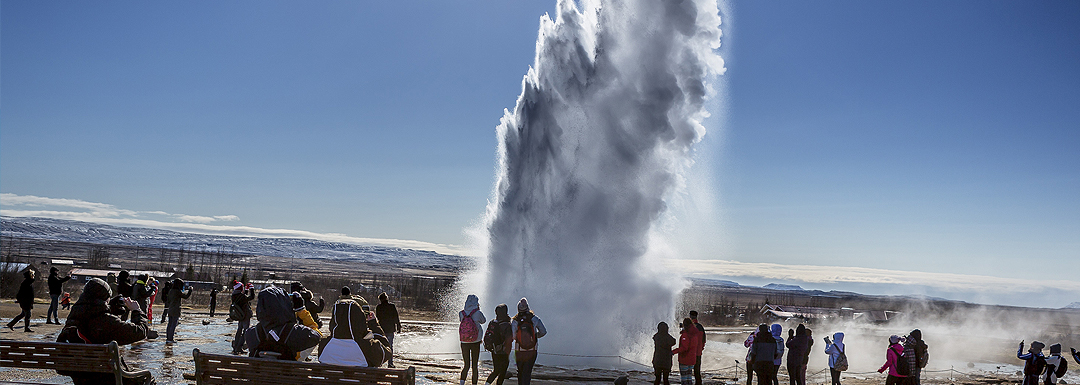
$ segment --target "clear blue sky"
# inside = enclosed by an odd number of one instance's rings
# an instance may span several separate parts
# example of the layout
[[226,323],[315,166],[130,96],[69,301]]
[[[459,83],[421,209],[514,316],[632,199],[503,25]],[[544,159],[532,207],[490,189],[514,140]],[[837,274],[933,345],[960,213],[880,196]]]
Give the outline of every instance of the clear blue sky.
[[[495,164],[495,128],[504,108],[512,107],[533,54],[539,16],[554,9],[554,1],[425,2],[421,3],[334,1],[317,2],[4,2],[0,13],[0,193],[105,203],[125,210],[239,217],[226,224],[457,244],[465,242],[462,230],[480,218],[490,193]],[[841,2],[745,1],[725,5],[723,94],[702,149],[716,157],[712,182],[718,194],[722,244],[713,257],[750,262],[876,267],[1040,279],[1076,280],[1080,257],[1080,1]]]

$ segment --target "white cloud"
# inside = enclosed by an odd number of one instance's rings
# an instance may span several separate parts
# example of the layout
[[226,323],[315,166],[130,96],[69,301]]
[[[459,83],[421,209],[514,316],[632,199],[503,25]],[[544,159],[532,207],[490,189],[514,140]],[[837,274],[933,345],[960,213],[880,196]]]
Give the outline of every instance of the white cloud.
[[[269,229],[246,226],[215,225],[214,222],[228,222],[239,221],[239,217],[235,215],[204,216],[168,213],[163,211],[141,211],[123,210],[108,204],[69,199],[61,199],[3,193],[0,197],[0,215],[16,217],[40,217],[91,222],[119,226],[135,226],[204,234],[261,237],[305,238],[326,241],[433,251],[446,254],[461,255],[475,255],[475,252],[461,246],[410,240],[366,238],[331,233],[327,234],[301,230],[279,229]],[[20,208],[54,208],[58,210],[47,210],[43,209],[29,210]],[[161,219],[147,219],[152,216],[161,217]]]

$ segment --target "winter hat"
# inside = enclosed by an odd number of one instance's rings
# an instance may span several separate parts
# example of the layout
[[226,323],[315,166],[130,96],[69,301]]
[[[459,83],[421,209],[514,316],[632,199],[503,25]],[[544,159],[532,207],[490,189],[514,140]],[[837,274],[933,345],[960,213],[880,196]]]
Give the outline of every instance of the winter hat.
[[804,324],[799,324],[796,328],[795,335],[800,336],[805,335],[807,329],[806,329]]
[[243,285],[242,283],[238,281],[234,281],[233,290],[238,291],[239,291],[242,289]]
[[351,289],[347,286],[345,286],[341,288],[341,295],[346,296],[351,295]]
[[50,273],[58,273],[59,271],[59,269],[55,267],[51,267],[50,269]]
[[890,344],[895,344],[899,343],[900,339],[900,337],[896,335],[891,335],[889,338]]
[[1041,351],[1045,346],[1045,344],[1041,342],[1037,341],[1033,341],[1031,344],[1031,349],[1038,351]]
[[1050,353],[1053,354],[1060,354],[1061,352],[1061,345],[1059,344],[1055,344],[1050,346]]
[[295,292],[291,294],[293,309],[294,312],[298,312],[305,309],[303,300],[298,293]]
[[500,304],[495,307],[496,320],[497,319],[509,319],[508,310],[508,306],[505,304]]
[[694,320],[696,320],[698,317],[698,312],[695,310],[691,310],[689,313],[689,317]]
[[107,283],[99,278],[93,278],[85,284],[82,293],[76,303],[98,302],[105,303],[111,296],[111,289]]
[[669,329],[669,326],[665,323],[667,322],[662,322],[658,323],[657,328],[658,332],[663,333],[667,333]]
[[519,302],[517,306],[518,312],[528,312],[530,309],[527,299],[523,297]]

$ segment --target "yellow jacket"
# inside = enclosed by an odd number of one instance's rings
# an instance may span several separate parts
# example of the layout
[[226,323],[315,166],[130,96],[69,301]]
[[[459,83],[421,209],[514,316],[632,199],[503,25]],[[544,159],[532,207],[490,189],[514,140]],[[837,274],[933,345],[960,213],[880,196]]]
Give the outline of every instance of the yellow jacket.
[[308,310],[304,309],[296,312],[297,319],[299,320],[302,325],[312,328],[320,334],[321,337],[323,334],[316,323]]

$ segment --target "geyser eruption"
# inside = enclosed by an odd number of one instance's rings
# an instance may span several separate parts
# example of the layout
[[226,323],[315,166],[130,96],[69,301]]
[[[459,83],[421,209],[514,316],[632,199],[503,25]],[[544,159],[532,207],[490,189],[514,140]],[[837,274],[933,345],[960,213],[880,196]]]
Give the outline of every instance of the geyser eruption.
[[656,223],[665,215],[668,202],[682,184],[682,174],[692,162],[692,147],[705,134],[701,121],[709,115],[703,106],[709,93],[707,79],[723,72],[723,62],[715,51],[720,45],[720,20],[716,2],[639,0],[583,1],[580,8],[571,0],[559,0],[556,20],[542,16],[534,63],[523,80],[523,90],[512,112],[507,111],[498,128],[498,177],[486,219],[488,250],[474,281],[485,310],[501,302],[512,306],[524,295],[547,326],[550,334],[540,341],[540,351],[585,354],[622,354],[636,343],[645,343],[659,321],[673,322],[674,299],[681,283],[652,258],[658,255]]

